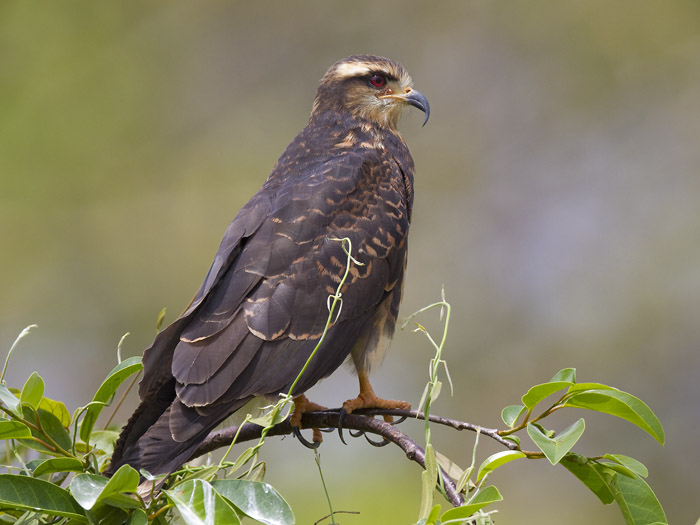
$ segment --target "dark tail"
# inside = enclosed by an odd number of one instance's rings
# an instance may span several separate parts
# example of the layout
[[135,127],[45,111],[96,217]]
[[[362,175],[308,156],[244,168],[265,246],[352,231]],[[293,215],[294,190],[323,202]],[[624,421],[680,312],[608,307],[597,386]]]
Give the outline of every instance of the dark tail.
[[[196,410],[184,407],[176,397],[174,378],[146,395],[122,431],[116,444],[109,468],[105,471],[105,475],[110,476],[124,464],[128,464],[137,470],[144,469],[153,475],[168,474],[176,470],[189,459],[211,431],[227,416],[229,411],[212,413],[204,417],[198,414]],[[176,439],[172,428],[188,428],[180,440]]]

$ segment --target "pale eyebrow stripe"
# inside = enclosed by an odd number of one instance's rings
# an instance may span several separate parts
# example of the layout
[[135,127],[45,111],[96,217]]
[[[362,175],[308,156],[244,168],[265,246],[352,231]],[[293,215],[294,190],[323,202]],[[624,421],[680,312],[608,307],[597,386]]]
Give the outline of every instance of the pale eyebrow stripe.
[[390,81],[404,82],[408,85],[412,84],[412,82],[408,76],[404,73],[397,75],[392,71],[386,71],[377,67],[377,65],[373,63],[361,62],[347,62],[339,65],[332,74],[335,76],[342,79],[367,76],[375,73],[385,75]]
[[370,73],[370,68],[367,63],[349,62],[347,63],[340,64],[336,70],[337,75],[343,77],[351,77],[364,75]]

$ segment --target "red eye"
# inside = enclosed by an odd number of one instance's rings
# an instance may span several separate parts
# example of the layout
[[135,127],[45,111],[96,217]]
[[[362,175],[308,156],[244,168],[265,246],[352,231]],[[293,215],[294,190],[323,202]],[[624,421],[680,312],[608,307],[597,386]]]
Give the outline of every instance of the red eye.
[[380,75],[374,74],[376,75],[372,75],[369,79],[370,83],[375,87],[380,88],[385,86],[387,81],[385,77]]

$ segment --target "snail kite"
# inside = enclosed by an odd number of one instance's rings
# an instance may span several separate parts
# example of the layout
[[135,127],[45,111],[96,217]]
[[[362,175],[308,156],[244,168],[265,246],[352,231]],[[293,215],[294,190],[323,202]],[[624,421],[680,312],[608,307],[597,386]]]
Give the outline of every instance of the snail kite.
[[360,381],[360,395],[342,405],[348,413],[359,408],[409,408],[409,403],[377,399],[368,380],[369,368],[381,358],[393,333],[401,298],[413,197],[414,162],[396,126],[402,110],[411,104],[429,115],[428,99],[412,87],[412,80],[401,65],[389,59],[362,54],[337,61],[321,79],[308,124],[285,149],[267,180],[229,225],[206,278],[186,311],[158,335],[143,355],[144,375],[138,391],[142,401],[117,440],[108,474],[125,464],[157,474],[172,472],[189,459],[196,448],[218,424],[253,398],[287,392],[319,340],[328,317],[327,298],[336,292],[348,259],[338,238],[350,238],[353,256],[363,265],[353,265],[342,290],[342,310],[295,389],[297,405],[292,423],[299,426],[301,411],[310,404],[301,394],[337,369],[350,355]]

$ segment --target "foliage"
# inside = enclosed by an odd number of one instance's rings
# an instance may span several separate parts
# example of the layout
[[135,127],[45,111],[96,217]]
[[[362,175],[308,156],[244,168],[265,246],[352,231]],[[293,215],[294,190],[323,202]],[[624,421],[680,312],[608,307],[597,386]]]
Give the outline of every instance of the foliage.
[[[264,465],[256,460],[269,430],[286,419],[289,409],[293,409],[293,390],[323,342],[328,330],[342,309],[341,291],[352,264],[363,264],[353,258],[351,240],[345,238],[330,240],[340,242],[347,256],[346,268],[335,293],[328,298],[328,317],[322,336],[288,392],[259,418],[247,415],[244,422],[253,422],[263,427],[261,437],[256,445],[247,449],[233,462],[226,461],[236,438],[218,464],[193,469],[186,467],[170,476],[168,480],[158,479],[143,471],[146,482],[139,484],[140,474],[125,464],[109,479],[100,475],[109,460],[118,434],[109,430],[94,431],[94,426],[103,408],[108,405],[123,382],[143,368],[140,357],[121,360],[99,387],[91,402],[77,410],[71,419],[64,404],[44,397],[44,382],[35,371],[19,392],[0,384],[0,408],[7,417],[0,421],[0,437],[8,441],[7,455],[14,454],[20,467],[6,465],[7,470],[17,470],[19,474],[4,474],[0,491],[0,506],[20,521],[40,516],[55,516],[76,522],[125,523],[165,522],[173,508],[186,524],[221,523],[240,524],[239,517],[246,516],[266,525],[287,525],[295,523],[290,506],[274,488],[258,480],[264,473]],[[214,479],[221,473],[230,476],[247,464],[251,465],[244,475],[246,479]],[[17,344],[29,331],[30,327],[22,332],[10,349],[0,380],[4,378],[11,355]],[[28,448],[42,453],[42,458],[25,462],[23,456]],[[70,473],[75,473],[67,488],[60,488]],[[155,490],[164,485],[169,487],[165,490]],[[162,311],[157,324],[162,323]]]
[[[13,350],[30,329],[25,329],[12,346],[0,377],[0,438],[5,442],[5,474],[0,474],[0,505],[5,523],[48,523],[163,524],[175,521],[191,524],[220,523],[239,524],[244,516],[264,525],[290,525],[296,522],[291,508],[279,493],[263,480],[266,465],[258,461],[258,453],[269,430],[285,420],[293,402],[291,389],[260,418],[245,417],[264,428],[258,443],[242,452],[235,461],[226,461],[234,442],[218,464],[198,467],[185,466],[164,480],[124,464],[110,479],[102,476],[118,434],[110,429],[94,429],[101,411],[111,404],[119,387],[143,368],[139,357],[124,359],[108,374],[89,403],[70,414],[63,403],[44,396],[44,381],[37,372],[32,373],[21,389],[6,386],[3,379]],[[450,306],[445,300],[443,291],[442,300],[424,308],[415,315],[437,307],[444,322],[443,336],[438,343],[420,323],[416,330],[425,334],[437,353],[430,363],[428,381],[420,403],[424,418],[425,457],[418,525],[491,524],[493,510],[484,511],[503,499],[497,487],[485,483],[496,469],[518,459],[547,459],[552,465],[561,464],[605,504],[616,503],[628,525],[666,524],[667,520],[660,503],[645,481],[648,471],[638,460],[621,454],[603,454],[590,458],[572,451],[586,429],[583,417],[558,432],[544,425],[545,419],[558,410],[588,409],[631,421],[663,445],[665,432],[656,416],[644,402],[630,394],[600,383],[577,383],[574,368],[559,370],[550,381],[533,386],[521,398],[521,403],[504,408],[501,415],[506,428],[502,430],[477,429],[471,465],[463,470],[436,450],[431,442],[430,411],[442,388],[439,373],[442,366],[452,387],[443,354],[450,317]],[[476,467],[479,436],[497,437],[509,449],[489,456]],[[455,489],[461,504],[443,512],[433,499],[436,488],[452,501],[446,490],[449,481]],[[327,330],[342,306],[342,279],[335,294],[329,297]],[[355,262],[348,239],[339,239],[348,257],[347,269]],[[523,450],[519,433],[526,433],[538,450]],[[330,498],[326,491],[331,522],[336,524]],[[323,482],[319,454],[315,456]],[[323,341],[323,336],[307,364]]]
[[[547,459],[552,465],[561,464],[587,487],[605,504],[616,503],[621,511],[626,523],[630,525],[646,525],[667,524],[667,519],[659,501],[644,479],[648,474],[646,467],[636,459],[619,454],[608,453],[593,457],[587,457],[574,452],[573,448],[584,433],[586,420],[580,418],[560,432],[546,428],[541,422],[553,413],[564,408],[581,408],[616,416],[637,425],[663,445],[665,437],[661,423],[651,409],[637,397],[613,387],[598,383],[577,383],[575,368],[560,369],[548,382],[533,386],[521,398],[521,404],[507,406],[501,412],[502,419],[507,428],[495,433],[513,443],[512,449],[494,454],[485,459],[478,469],[474,469],[479,429],[471,466],[462,471],[448,458],[436,453],[430,441],[428,418],[431,403],[439,396],[438,364],[447,365],[441,358],[449,322],[450,306],[445,300],[443,289],[442,301],[424,308],[411,316],[436,307],[440,308],[440,318],[446,312],[442,341],[438,345],[424,327],[417,323],[416,331],[426,334],[437,354],[431,362],[430,378],[421,402],[426,420],[426,454],[422,501],[420,508],[418,525],[442,525],[450,523],[492,524],[490,515],[480,510],[503,499],[495,486],[486,486],[485,481],[496,468],[517,459]],[[447,471],[458,474],[457,489],[469,497],[465,504],[449,510],[440,515],[440,505],[433,505],[433,486],[445,492],[441,480]],[[524,430],[539,451],[526,451],[521,448],[521,438],[516,434]],[[553,403],[548,404],[544,401],[558,394]],[[536,414],[541,405],[548,407]]]
[[[173,512],[186,524],[219,523],[240,523],[240,518],[246,516],[266,525],[290,525],[295,522],[291,508],[272,486],[255,479],[260,469],[250,468],[247,479],[215,479],[219,467],[186,468],[174,474],[167,482],[168,489],[155,494],[152,478],[141,484],[139,473],[126,464],[109,479],[101,475],[112,452],[118,433],[110,430],[95,430],[95,424],[101,410],[111,402],[119,386],[127,379],[142,369],[139,357],[123,360],[109,373],[90,402],[70,415],[64,404],[44,396],[44,383],[39,374],[33,372],[20,390],[0,384],[0,437],[5,443],[5,468],[10,473],[0,474],[0,507],[4,512],[3,523],[85,523],[126,524],[167,523],[173,520]],[[222,467],[234,470],[244,465],[242,460],[238,465],[224,463]],[[24,331],[13,346],[28,332]]]

